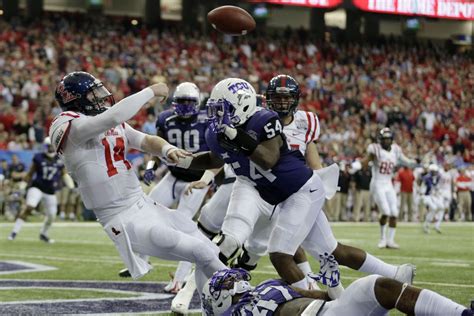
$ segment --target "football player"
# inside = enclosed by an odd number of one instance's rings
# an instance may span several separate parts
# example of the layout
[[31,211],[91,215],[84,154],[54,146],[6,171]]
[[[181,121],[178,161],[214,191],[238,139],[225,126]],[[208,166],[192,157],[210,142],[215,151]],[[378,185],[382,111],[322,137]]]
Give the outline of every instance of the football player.
[[[393,142],[393,134],[389,127],[381,129],[378,135],[378,143],[371,143],[367,148],[368,155],[361,162],[366,168],[372,160],[372,177],[370,185],[370,192],[381,214],[380,220],[381,236],[378,248],[389,248],[398,249],[399,245],[394,241],[397,221],[399,211],[395,189],[392,182],[395,167],[399,164],[407,165],[409,167],[415,167],[416,161],[406,157],[399,146]],[[388,222],[388,239],[387,236],[387,218]]]
[[56,151],[62,155],[65,164],[78,186],[79,191],[86,208],[93,210],[99,221],[114,244],[133,278],[138,278],[149,272],[151,266],[137,254],[158,257],[167,260],[184,260],[196,263],[196,283],[201,286],[216,270],[225,267],[217,256],[218,248],[198,231],[196,224],[189,218],[179,212],[173,211],[152,200],[144,194],[137,177],[125,155],[129,148],[141,150],[166,159],[171,163],[190,154],[169,144],[162,137],[147,135],[134,129],[125,122],[133,117],[146,103],[167,97],[168,89],[164,83],[155,84],[122,100],[111,107],[106,107],[109,99],[113,104],[113,97],[100,80],[85,72],[73,72],[64,77],[56,89],[56,99],[64,111],[55,118],[50,129],[51,140]]
[[[158,116],[156,124],[157,135],[176,147],[192,153],[208,150],[205,140],[205,131],[207,127],[207,116],[205,111],[200,111],[200,89],[192,82],[183,82],[177,86],[173,96],[172,109],[161,112]],[[159,183],[149,193],[150,198],[168,208],[177,202],[177,211],[190,218],[194,216],[202,204],[214,176],[212,171],[185,170],[174,166],[168,166],[169,171]],[[165,292],[176,293],[181,289],[186,277],[191,272],[192,264],[188,262],[180,261],[171,281],[165,288]],[[159,159],[154,159],[148,163],[144,176],[144,182],[149,185],[154,179]],[[199,180],[202,176],[206,185],[186,194],[186,189],[190,182]],[[119,275],[128,276],[127,270],[120,270]]]
[[424,205],[427,207],[428,211],[426,218],[423,225],[423,229],[425,233],[429,233],[429,226],[433,219],[437,216],[437,221],[434,228],[439,233],[441,233],[440,226],[444,215],[445,207],[444,197],[441,190],[441,176],[439,171],[439,167],[435,164],[430,164],[428,168],[428,173],[421,179],[422,191],[424,195],[423,198]]
[[55,194],[59,189],[61,179],[68,188],[73,188],[74,184],[70,176],[67,174],[63,164],[52,147],[50,137],[44,139],[44,152],[38,153],[34,155],[32,164],[24,180],[30,184],[26,196],[26,209],[18,214],[13,229],[8,238],[10,240],[14,240],[21,229],[25,221],[32,211],[37,208],[38,204],[43,201],[46,209],[45,220],[40,232],[39,239],[47,243],[53,243],[55,240],[48,238],[48,231],[52,224],[56,216],[58,208],[58,202]]
[[[271,316],[275,315],[330,316],[350,315],[355,316],[386,316],[389,310],[396,309],[404,314],[422,316],[474,316],[474,307],[469,309],[457,303],[430,290],[417,288],[388,278],[375,275],[366,276],[353,282],[339,297],[331,297],[331,287],[340,281],[334,276],[339,274],[337,262],[331,260],[321,262],[321,267],[331,266],[314,277],[322,283],[329,285],[327,292],[315,290],[304,290],[290,285],[281,280],[270,280],[264,281],[254,287],[249,284],[250,276],[245,269],[225,269],[217,272],[208,281],[202,291],[203,315],[210,316],[229,316],[233,315],[250,316],[264,315]],[[327,278],[325,272],[329,272],[331,277]]]
[[[361,271],[381,274],[402,279],[411,282],[414,272],[414,267],[407,265],[400,267],[386,264],[361,250],[349,247],[352,251],[341,251],[321,208],[325,198],[334,195],[336,190],[338,169],[329,167],[315,172],[307,166],[301,152],[290,150],[282,133],[282,126],[277,114],[271,110],[256,108],[255,90],[248,82],[237,78],[229,78],[218,83],[214,88],[208,102],[210,127],[206,133],[206,139],[212,151],[180,159],[178,167],[203,169],[220,167],[225,162],[231,165],[238,178],[234,185],[227,214],[222,227],[223,234],[218,242],[221,251],[220,256],[225,262],[234,255],[250,235],[262,213],[266,218],[266,225],[274,225],[272,229],[268,249],[272,263],[281,277],[290,283],[301,282],[305,277],[292,258],[300,244],[312,255],[317,257],[319,253],[335,253],[344,264]],[[275,212],[279,215],[274,220],[270,221]]]

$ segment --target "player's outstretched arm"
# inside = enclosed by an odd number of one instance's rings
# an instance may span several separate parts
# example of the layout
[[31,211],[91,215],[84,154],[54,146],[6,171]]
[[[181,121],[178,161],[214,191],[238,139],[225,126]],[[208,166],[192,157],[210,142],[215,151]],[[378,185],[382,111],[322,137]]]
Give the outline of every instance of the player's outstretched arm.
[[179,161],[175,166],[186,169],[195,169],[200,170],[215,169],[220,168],[224,166],[224,161],[220,158],[208,150],[207,152],[203,152],[195,154],[179,159]]
[[112,128],[132,118],[144,105],[155,97],[160,98],[166,98],[168,94],[168,87],[163,83],[159,83],[151,86],[122,100],[106,111],[98,115],[77,120],[73,120],[69,137],[74,143],[79,144],[83,143],[91,138]]
[[307,144],[305,155],[306,162],[309,167],[314,170],[321,169],[322,165],[319,153],[315,142],[312,142]]

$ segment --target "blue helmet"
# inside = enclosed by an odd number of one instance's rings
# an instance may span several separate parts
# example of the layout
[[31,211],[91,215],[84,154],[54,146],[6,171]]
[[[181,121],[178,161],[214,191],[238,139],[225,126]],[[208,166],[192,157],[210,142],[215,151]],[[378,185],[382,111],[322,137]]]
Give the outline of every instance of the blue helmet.
[[73,72],[65,76],[57,86],[55,92],[55,98],[64,111],[73,111],[85,114],[86,115],[96,115],[105,111],[106,109],[104,106],[107,100],[111,100],[111,104],[115,103],[112,95],[105,87],[101,81],[90,74],[86,72],[78,71],[80,72]]
[[300,92],[299,86],[296,80],[292,77],[288,75],[281,74],[272,78],[269,83],[267,87],[266,94],[266,103],[269,108],[279,114],[279,116],[285,116],[291,114],[295,111],[297,107],[299,102]]

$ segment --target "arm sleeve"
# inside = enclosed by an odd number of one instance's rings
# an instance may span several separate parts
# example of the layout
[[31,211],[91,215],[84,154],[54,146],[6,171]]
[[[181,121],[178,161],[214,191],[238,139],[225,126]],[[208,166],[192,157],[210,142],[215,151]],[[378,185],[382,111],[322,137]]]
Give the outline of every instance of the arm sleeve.
[[139,150],[142,150],[141,146],[146,134],[135,129],[126,123],[124,128],[127,139],[128,144],[131,148]]
[[313,113],[311,112],[306,112],[308,123],[308,130],[306,136],[306,144],[316,141],[319,137],[320,133],[320,129],[318,117]]
[[151,88],[146,88],[141,91],[122,100],[106,111],[98,115],[92,117],[86,116],[72,121],[69,137],[74,143],[79,144],[86,142],[87,140],[120,124],[133,117],[141,108],[147,102],[155,95]]

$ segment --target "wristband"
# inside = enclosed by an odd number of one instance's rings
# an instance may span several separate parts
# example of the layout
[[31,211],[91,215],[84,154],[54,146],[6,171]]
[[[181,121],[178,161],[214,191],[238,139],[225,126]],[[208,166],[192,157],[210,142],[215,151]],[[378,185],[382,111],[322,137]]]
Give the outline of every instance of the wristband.
[[184,158],[179,158],[178,163],[174,166],[185,169],[189,169],[190,166],[194,158],[193,156],[187,156]]
[[167,155],[169,151],[173,149],[177,149],[178,148],[174,146],[168,143],[162,147],[161,153],[164,158],[167,158]]
[[214,179],[215,175],[212,171],[208,170],[206,170],[202,176],[200,180],[201,181],[205,182],[207,185],[211,184],[211,183]]

